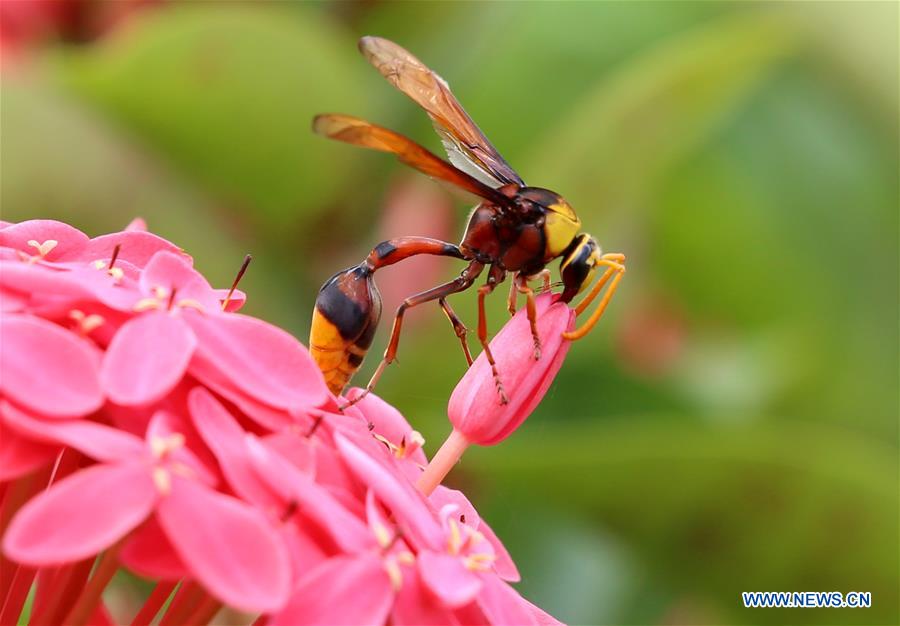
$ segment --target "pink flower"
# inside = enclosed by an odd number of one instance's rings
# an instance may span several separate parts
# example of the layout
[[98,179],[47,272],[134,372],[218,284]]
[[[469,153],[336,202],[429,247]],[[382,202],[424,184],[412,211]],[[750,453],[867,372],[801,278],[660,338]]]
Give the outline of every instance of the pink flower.
[[[34,566],[51,566],[87,558],[107,549],[153,515],[188,571],[216,596],[234,606],[251,612],[278,609],[287,598],[289,577],[288,561],[279,538],[261,514],[250,506],[213,490],[209,472],[183,444],[184,438],[176,432],[168,432],[167,416],[159,412],[151,423],[145,443],[129,435],[130,449],[117,438],[110,438],[110,447],[117,451],[109,461],[89,467],[60,482],[27,503],[12,522],[3,540],[3,551],[14,561]],[[105,431],[94,429],[69,441],[91,448],[104,444]]]
[[576,312],[550,294],[537,296],[538,330],[542,343],[542,357],[534,360],[532,336],[525,309],[520,309],[491,342],[491,347],[509,399],[507,404],[501,404],[495,386],[490,367],[483,353],[477,358],[454,390],[449,401],[448,414],[455,429],[470,443],[493,445],[499,443],[520,426],[541,401],[559,370],[571,344],[562,338],[562,333],[571,329]]
[[193,613],[192,601],[208,612],[220,602],[241,610],[261,612],[274,623],[306,624],[545,623],[550,618],[521,598],[507,583],[519,577],[510,555],[462,492],[439,487],[427,498],[415,485],[427,471],[422,438],[396,408],[372,394],[342,413],[305,347],[289,334],[261,320],[233,312],[244,302],[243,293],[214,289],[176,246],[151,234],[138,222],[123,232],[92,238],[61,222],[38,220],[0,225],[0,491],[24,496],[26,503],[4,499],[4,514],[13,516],[2,538],[3,553],[12,563],[12,580],[0,602],[0,618],[17,619],[36,571],[39,582],[32,613],[40,623],[113,623],[99,595],[77,593],[81,588],[101,590],[119,565],[160,583],[137,621],[150,622],[172,586],[182,583],[163,620],[169,623],[203,622],[210,617]]

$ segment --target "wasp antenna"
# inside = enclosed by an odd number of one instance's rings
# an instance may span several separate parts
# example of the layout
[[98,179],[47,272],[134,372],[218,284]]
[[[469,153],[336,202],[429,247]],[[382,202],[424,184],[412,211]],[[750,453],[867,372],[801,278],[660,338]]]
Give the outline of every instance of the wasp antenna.
[[222,302],[222,310],[225,311],[238,285],[252,260],[252,255],[246,254],[226,297]]

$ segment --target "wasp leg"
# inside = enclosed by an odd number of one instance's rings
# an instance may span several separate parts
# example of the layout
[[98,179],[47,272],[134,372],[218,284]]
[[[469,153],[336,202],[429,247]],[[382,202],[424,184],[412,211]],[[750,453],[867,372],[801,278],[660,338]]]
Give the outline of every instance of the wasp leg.
[[518,272],[513,274],[510,285],[510,289],[507,302],[507,308],[511,316],[515,315],[517,308],[517,296],[518,292],[516,287],[516,283],[519,276]]
[[396,359],[403,318],[406,310],[427,302],[441,299],[469,288],[482,270],[485,265],[477,261],[471,261],[458,278],[410,297],[405,300],[397,309],[388,346],[380,363],[363,392],[343,406],[342,410],[358,402],[374,389],[386,367]]
[[478,289],[479,322],[478,323],[478,336],[484,352],[491,367],[492,373],[500,399],[500,403],[504,405],[509,401],[500,378],[498,369],[490,348],[488,340],[487,326],[485,306],[485,297],[494,290],[496,283],[490,281]]
[[467,336],[468,330],[463,323],[455,313],[444,297],[438,300],[440,306],[451,323],[454,329],[455,334],[459,338],[468,366],[472,366],[473,360],[467,342]]
[[598,307],[584,325],[575,330],[563,333],[563,338],[570,341],[578,340],[588,334],[600,319],[617,288],[625,269],[622,263],[625,259],[624,255],[616,253],[602,255],[598,261],[597,265],[606,265],[608,268],[594,286],[589,294],[575,307],[576,315],[580,315],[596,297],[611,278],[613,278],[600,301]]
[[515,288],[526,296],[526,309],[527,315],[530,325],[534,347],[534,359],[539,360],[541,356],[541,342],[538,331],[537,324],[537,316],[534,290],[527,285],[527,279],[519,274],[514,281]]

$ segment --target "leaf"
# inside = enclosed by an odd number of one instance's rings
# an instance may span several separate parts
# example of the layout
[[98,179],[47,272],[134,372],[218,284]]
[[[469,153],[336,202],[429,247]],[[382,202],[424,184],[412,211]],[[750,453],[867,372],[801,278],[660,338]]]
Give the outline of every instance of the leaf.
[[535,148],[527,171],[540,172],[542,184],[561,191],[577,207],[591,207],[634,198],[656,174],[706,139],[744,100],[792,49],[794,34],[777,11],[764,10],[753,15],[746,12],[713,20],[654,46],[627,63],[609,79],[598,82]]
[[247,207],[255,221],[273,228],[301,223],[310,215],[327,207],[332,194],[346,182],[348,153],[311,134],[310,123],[313,114],[335,108],[353,108],[355,113],[365,113],[365,99],[357,88],[356,72],[362,70],[351,38],[341,35],[321,12],[235,4],[190,3],[147,14],[122,37],[112,38],[59,66],[62,80],[77,93],[141,136],[146,142],[233,207]]

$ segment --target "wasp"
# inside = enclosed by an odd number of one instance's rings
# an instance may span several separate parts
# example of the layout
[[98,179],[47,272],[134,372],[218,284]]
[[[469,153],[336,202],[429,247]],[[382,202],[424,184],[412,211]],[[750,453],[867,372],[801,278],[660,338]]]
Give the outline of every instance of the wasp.
[[468,262],[457,278],[407,298],[398,308],[384,357],[357,401],[374,388],[386,367],[396,359],[404,314],[409,309],[435,300],[453,326],[469,365],[473,362],[466,338],[468,330],[447,301],[448,296],[469,289],[486,269],[488,278],[478,289],[478,338],[492,371],[501,404],[509,402],[488,342],[485,298],[511,274],[512,278],[508,301],[509,314],[515,314],[518,294],[524,295],[534,343],[534,359],[541,357],[541,343],[536,324],[535,290],[528,283],[541,280],[545,291],[551,287],[548,263],[559,257],[562,291],[558,298],[567,303],[591,284],[599,267],[606,269],[575,310],[580,315],[608,284],[597,308],[582,326],[563,334],[568,341],[584,337],[600,319],[624,272],[625,255],[616,253],[604,254],[594,237],[580,231],[581,221],[569,203],[559,194],[544,188],[528,186],[498,152],[458,102],[444,80],[404,48],[389,40],[368,36],[359,41],[360,52],[394,86],[427,111],[447,153],[449,163],[405,136],[359,118],[341,114],[320,114],[313,119],[313,131],[328,138],[392,154],[416,170],[478,196],[481,200],[472,212],[460,245],[412,235],[378,243],[362,263],[336,273],[322,285],[316,300],[310,335],[310,352],[323,373],[330,390],[338,396],[363,362],[381,316],[382,300],[372,277],[379,269],[418,255],[440,255]]

